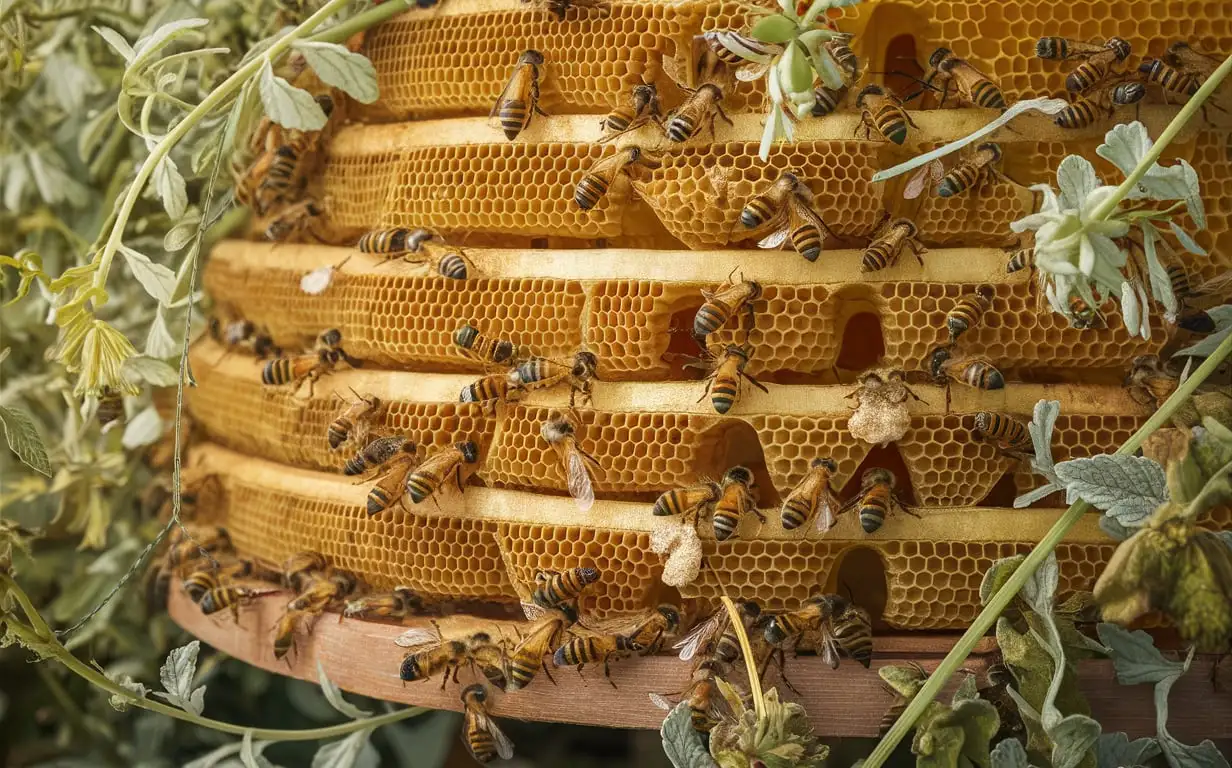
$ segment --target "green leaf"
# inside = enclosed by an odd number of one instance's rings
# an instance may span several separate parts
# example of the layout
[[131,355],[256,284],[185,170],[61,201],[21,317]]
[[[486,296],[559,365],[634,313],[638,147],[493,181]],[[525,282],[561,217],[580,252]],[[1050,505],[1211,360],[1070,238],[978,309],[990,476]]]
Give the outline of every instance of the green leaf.
[[379,96],[376,71],[369,59],[361,54],[352,52],[342,45],[321,42],[297,41],[292,46],[303,54],[308,64],[322,81],[328,85],[342,90],[356,100],[366,104],[375,102]]
[[1176,352],[1173,357],[1187,356],[1191,357],[1206,358],[1211,356],[1232,331],[1232,326],[1228,326],[1208,335],[1197,342]]
[[1099,518],[1098,525],[1103,532],[1110,537],[1118,541],[1124,541],[1133,535],[1134,531],[1124,526],[1112,518],[1104,515]]
[[305,131],[318,131],[327,123],[327,118],[323,111],[311,94],[304,90],[291,85],[284,79],[275,75],[267,60],[262,67],[258,83],[261,100],[269,117],[283,127]]
[[155,387],[170,387],[178,385],[179,377],[178,369],[170,365],[163,360],[144,355],[136,355],[126,359],[121,367],[121,374],[126,380],[135,384],[146,383]]
[[845,84],[844,73],[830,51],[825,46],[818,48],[812,59],[812,65],[825,86],[832,89],[839,89]]
[[1078,155],[1068,155],[1062,160],[1057,169],[1057,178],[1061,196],[1061,206],[1065,209],[1076,209],[1082,207],[1087,198],[1100,184],[1093,165],[1086,159]]
[[[1175,200],[1184,200],[1189,214],[1200,230],[1206,227],[1205,213],[1199,192],[1199,182],[1196,171],[1183,160],[1179,160],[1175,165],[1165,167],[1154,164],[1132,191],[1127,195],[1128,199]],[[1104,143],[1097,148],[1097,154],[1113,163],[1128,177],[1153,145],[1146,128],[1142,123],[1135,121],[1127,124],[1119,124],[1107,132]]]
[[181,250],[193,241],[201,224],[200,212],[194,209],[187,212],[185,216],[166,232],[163,243],[164,249],[169,252],[175,252]]
[[91,71],[78,65],[76,57],[65,52],[57,51],[46,57],[41,77],[45,81],[48,92],[65,112],[76,113],[82,109],[87,94],[98,89],[100,85],[98,80]]
[[1049,554],[1047,558],[1027,580],[1020,591],[1020,595],[1036,613],[1046,616],[1051,614],[1056,590],[1059,582],[1059,568],[1055,552]]
[[253,730],[249,729],[244,732],[241,744],[240,757],[243,768],[275,768],[271,762],[261,754],[273,742],[267,741],[253,742]]
[[166,266],[152,262],[148,257],[125,245],[121,244],[119,249],[133,275],[149,295],[154,298],[162,304],[168,303],[175,288],[176,280],[175,273]]
[[1099,723],[1089,717],[1079,714],[1074,714],[1066,717],[1049,730],[1048,734],[1054,744],[1052,752],[1052,768],[1074,768],[1085,759],[1098,740],[1101,730]]
[[1028,426],[1029,432],[1032,438],[1035,456],[1032,462],[1033,469],[1038,473],[1047,476],[1051,475],[1054,465],[1051,449],[1052,436],[1056,421],[1059,415],[1060,405],[1059,401],[1039,400],[1035,406],[1032,420]]
[[1154,460],[1143,457],[1117,454],[1070,460],[1055,465],[1055,472],[1066,485],[1068,504],[1081,499],[1105,512],[1124,526],[1134,528],[1142,526],[1156,508],[1169,500],[1164,469]]
[[370,738],[375,729],[367,728],[355,732],[341,740],[323,744],[314,755],[310,768],[378,768],[379,755],[370,742]]
[[811,54],[816,52],[818,48],[827,42],[841,36],[839,33],[826,29],[812,29],[799,35],[797,39]]
[[129,63],[129,70],[141,68],[152,59],[154,55],[177,39],[209,24],[208,19],[198,18],[189,18],[173,21],[162,25],[149,35],[138,40],[134,47],[135,56]]
[[186,645],[172,650],[168,655],[160,670],[160,679],[166,693],[156,691],[153,695],[163,698],[171,704],[200,716],[204,708],[204,700],[205,686],[192,687],[200,645],[199,640],[194,640]]
[[89,119],[78,135],[77,142],[78,157],[84,162],[89,162],[90,158],[112,128],[118,116],[115,108],[107,107],[96,111]]
[[[125,674],[113,679],[109,674],[108,679],[133,693],[140,698],[146,698],[148,690],[143,684],[133,681],[130,675]],[[131,704],[131,700],[119,694],[114,694],[109,697],[109,704],[116,710],[120,712],[126,712]]]
[[163,423],[155,406],[149,405],[126,423],[121,442],[125,449],[131,450],[153,444],[163,435]]
[[51,467],[45,446],[32,417],[26,411],[0,405],[0,421],[3,425],[5,438],[9,447],[17,456],[20,461],[41,474],[51,478]]
[[687,701],[680,701],[665,718],[660,729],[664,752],[675,768],[716,768],[716,764],[703,744],[700,734],[692,727],[691,712]]
[[1166,269],[1158,257],[1156,246],[1158,231],[1148,222],[1144,221],[1139,224],[1142,231],[1144,257],[1147,264],[1152,294],[1156,299],[1162,303],[1167,315],[1174,318],[1179,310],[1178,302],[1171,285],[1171,280]]
[[1030,768],[1029,760],[1024,747],[1017,738],[1009,738],[1000,742],[993,749],[990,756],[992,768]]
[[343,698],[341,690],[328,677],[320,660],[318,658],[317,663],[318,679],[323,693],[330,705],[339,712],[352,719],[360,719],[372,716],[370,711],[360,709]]
[[1025,559],[1025,555],[1016,555],[995,561],[984,574],[979,593],[981,602],[986,605],[991,598],[1004,584]]
[[795,21],[781,14],[775,14],[762,17],[748,33],[754,38],[763,42],[783,44],[792,41],[798,28]]
[[1174,235],[1183,247],[1192,254],[1200,256],[1207,256],[1208,254],[1185,229],[1180,226],[1174,221],[1170,221],[1169,224]]
[[1141,738],[1131,742],[1124,732],[1109,734],[1102,734],[1096,745],[1097,768],[1130,768],[1134,766],[1144,765],[1152,758],[1160,754],[1160,746],[1154,738]]
[[1116,624],[1104,622],[1097,626],[1098,635],[1102,644],[1108,648],[1115,667],[1118,683],[1125,685],[1134,685],[1144,683],[1156,683],[1169,676],[1180,674],[1184,667],[1183,663],[1165,659],[1154,646],[1152,637],[1142,630],[1128,631]]
[[157,311],[149,329],[144,348],[144,356],[159,359],[165,359],[178,356],[180,349],[176,341],[171,337],[161,305]]
[[124,58],[126,62],[131,62],[135,55],[135,52],[126,39],[120,33],[113,29],[107,27],[91,26],[91,29],[101,36],[112,48]]
[[1186,745],[1169,736],[1165,736],[1160,739],[1165,758],[1172,768],[1229,768],[1229,762],[1219,751],[1215,744],[1208,739],[1195,746]]
[[791,85],[790,93],[795,94],[807,93],[812,98],[813,71],[806,52],[802,47],[794,43],[788,47],[796,50],[796,55],[791,58],[791,70],[789,74],[789,81]]
[[186,183],[178,168],[169,156],[164,156],[155,167],[153,174],[153,186],[167,213],[173,220],[177,220],[184,216],[188,203]]
[[1050,495],[1059,491],[1063,491],[1064,487],[1051,482],[1046,484],[1015,498],[1013,504],[1014,508],[1019,509],[1027,507],[1045,498]]
[[978,698],[978,688],[975,674],[967,674],[957,688],[952,698],[951,706],[956,706],[962,701]]

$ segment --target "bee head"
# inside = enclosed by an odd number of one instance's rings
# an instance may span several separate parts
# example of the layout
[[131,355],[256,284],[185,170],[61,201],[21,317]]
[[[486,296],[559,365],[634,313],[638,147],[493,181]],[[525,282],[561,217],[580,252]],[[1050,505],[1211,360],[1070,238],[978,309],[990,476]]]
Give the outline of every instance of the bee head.
[[998,144],[991,142],[986,142],[979,144],[976,148],[976,152],[984,152],[986,151],[992,153],[994,161],[999,161],[1002,156],[1002,151]]
[[575,355],[571,372],[573,376],[580,377],[593,375],[597,367],[597,355],[588,351],[580,351]]
[[757,281],[749,281],[749,301],[756,301],[762,296],[763,290],[762,286]]
[[945,379],[942,367],[952,356],[950,348],[943,346],[934,350],[930,355],[929,368],[931,375],[936,382],[943,383]]
[[465,462],[471,464],[476,463],[478,459],[478,445],[473,441],[466,441],[455,444],[455,446],[461,453]]
[[482,704],[486,702],[487,698],[487,692],[485,686],[480,683],[475,683],[462,690],[461,698],[464,703],[471,702]]
[[315,97],[315,101],[325,114],[327,117],[331,115],[335,105],[332,97],[328,94],[322,94]]
[[563,418],[561,419],[552,419],[544,422],[541,428],[541,432],[544,439],[550,444],[554,444],[575,435],[575,431],[573,425]]
[[544,64],[544,57],[542,53],[532,49],[528,49],[523,53],[519,59],[519,63],[530,64],[536,66],[540,66]]
[[722,98],[723,94],[722,89],[718,84],[708,82],[701,85],[697,90],[700,92],[704,90],[713,93],[713,97],[717,100]]
[[764,638],[770,645],[777,645],[781,643],[786,639],[787,633],[781,626],[778,617],[772,617],[764,630]]
[[656,609],[659,614],[664,617],[667,624],[668,631],[674,632],[680,625],[681,618],[678,609],[674,606],[670,604],[662,604]]
[[[433,239],[434,234],[424,229],[409,230],[409,234],[404,234],[406,241],[406,246],[411,252],[418,252],[423,244]],[[400,230],[404,233],[408,231]]]
[[986,300],[991,301],[995,295],[992,287],[988,285],[981,285],[976,289],[976,293]]
[[813,468],[823,467],[831,473],[837,472],[838,467],[836,462],[831,457],[820,457],[813,460],[810,465]]
[[321,334],[320,341],[325,347],[336,347],[342,342],[342,335],[339,329],[330,329]]
[[874,84],[869,84],[863,88],[857,96],[856,105],[861,108],[863,107],[863,103],[867,96],[872,95],[882,96],[885,95],[885,90],[881,86]]
[[594,583],[599,580],[601,574],[598,569],[589,567],[577,568],[577,576],[580,583],[587,585]]
[[866,488],[876,485],[889,485],[892,489],[896,484],[896,479],[893,473],[889,470],[884,468],[875,467],[866,470],[862,478],[862,486]]
[[740,359],[740,364],[743,365],[752,357],[753,349],[751,345],[747,344],[739,345],[733,344],[726,347],[725,354],[730,357],[735,357]]
[[729,469],[724,476],[724,482],[739,483],[743,485],[751,485],[754,479],[752,471],[745,467],[741,466],[737,466]]
[[942,61],[952,54],[951,50],[945,47],[939,47],[930,55],[929,62],[930,67],[936,69]]

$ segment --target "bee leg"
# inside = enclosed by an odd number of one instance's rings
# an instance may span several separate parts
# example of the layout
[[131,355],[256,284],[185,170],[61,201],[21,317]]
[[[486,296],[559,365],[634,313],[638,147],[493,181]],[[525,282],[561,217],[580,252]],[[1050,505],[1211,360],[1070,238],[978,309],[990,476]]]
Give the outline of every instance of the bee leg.
[[541,662],[542,669],[546,676],[551,681],[553,685],[557,685],[557,684],[550,671],[545,660]]
[[[720,104],[716,102],[715,106],[717,114],[725,121],[730,125],[734,126],[734,123],[729,116],[725,112]],[[713,134],[713,124],[712,126],[712,136]],[[713,115],[712,120],[713,122]]]
[[604,659],[604,674],[607,681],[613,688],[615,690],[619,690],[618,688],[612,679],[610,671],[610,659],[613,654],[607,654]]
[[768,388],[763,385],[752,376],[745,373],[741,372],[741,376],[755,386],[760,389],[764,392],[768,393]]

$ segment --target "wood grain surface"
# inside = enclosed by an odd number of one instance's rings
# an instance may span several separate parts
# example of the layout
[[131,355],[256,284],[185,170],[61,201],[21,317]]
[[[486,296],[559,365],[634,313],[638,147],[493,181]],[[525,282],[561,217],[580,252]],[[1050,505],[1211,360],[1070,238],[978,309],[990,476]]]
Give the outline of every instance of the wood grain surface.
[[[173,589],[169,609],[172,618],[190,633],[222,652],[268,671],[316,682],[318,659],[331,680],[347,691],[385,700],[440,709],[461,710],[460,686],[451,682],[442,689],[438,680],[404,684],[397,675],[405,650],[392,641],[410,626],[426,625],[426,619],[400,625],[337,618],[337,614],[326,614],[317,622],[310,637],[301,636],[289,662],[273,658],[271,627],[281,613],[286,597],[265,597],[242,609],[239,620],[204,616],[182,591]],[[646,694],[679,692],[686,683],[691,666],[669,656],[620,660],[612,664],[613,688],[603,677],[601,666],[590,666],[580,674],[571,668],[554,669],[555,686],[540,674],[526,690],[492,697],[493,713],[501,717],[623,728],[658,728],[664,716]],[[875,737],[879,719],[891,700],[875,671],[882,665],[914,661],[932,670],[952,644],[953,636],[904,634],[878,640],[871,671],[847,660],[835,671],[813,658],[789,659],[787,671],[800,696],[784,689],[773,670],[764,684],[804,705],[821,735]],[[1232,738],[1232,690],[1214,690],[1210,678],[1212,659],[1199,657],[1171,693],[1169,732],[1190,744],[1205,738]],[[1111,662],[1083,662],[1079,677],[1095,716],[1107,732],[1124,731],[1134,738],[1155,733],[1151,685],[1121,686],[1114,679]],[[481,629],[513,636],[512,623],[458,617],[440,622],[447,638]],[[994,644],[987,639],[965,665],[969,671],[983,671]],[[477,680],[468,670],[459,675],[463,685]]]

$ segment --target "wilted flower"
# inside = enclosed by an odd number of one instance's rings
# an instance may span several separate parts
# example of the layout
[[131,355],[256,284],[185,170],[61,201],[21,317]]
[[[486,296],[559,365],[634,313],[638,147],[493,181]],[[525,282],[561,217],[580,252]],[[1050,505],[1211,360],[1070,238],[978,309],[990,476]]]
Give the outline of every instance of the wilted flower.
[[746,768],[760,763],[768,768],[808,768],[822,766],[828,755],[830,749],[816,738],[803,707],[795,702],[781,702],[776,689],[771,689],[763,695],[760,708],[763,714],[759,719],[756,708],[746,707],[741,699],[725,681],[717,682],[734,715],[723,719],[710,733],[710,753],[722,768]]
[[74,302],[58,309],[56,321],[61,327],[59,340],[48,352],[48,357],[65,366],[68,371],[79,373],[74,395],[100,395],[107,389],[117,390],[130,395],[138,395],[141,389],[121,374],[121,368],[126,360],[138,353],[123,334],[106,322],[97,318],[84,307],[84,302]]

